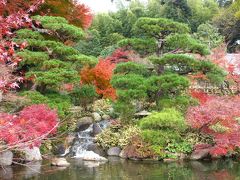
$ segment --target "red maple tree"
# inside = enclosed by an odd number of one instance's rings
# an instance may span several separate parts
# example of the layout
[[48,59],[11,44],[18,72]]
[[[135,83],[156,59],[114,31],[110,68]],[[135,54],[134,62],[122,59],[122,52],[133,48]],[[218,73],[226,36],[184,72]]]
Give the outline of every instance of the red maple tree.
[[4,0],[0,0],[0,71],[1,69],[0,78],[0,91],[5,92],[10,89],[18,87],[18,82],[22,82],[23,78],[15,76],[13,73],[16,67],[21,60],[21,58],[16,55],[16,51],[24,49],[27,45],[27,43],[16,44],[13,40],[15,31],[21,28],[27,28],[31,27],[32,22],[29,14],[36,10],[44,1],[42,0],[23,1],[17,0],[8,1]]
[[236,148],[240,146],[240,127],[239,123],[240,111],[240,99],[239,95],[234,97],[215,97],[202,104],[198,106],[192,107],[189,108],[187,114],[187,122],[192,128],[197,129],[203,133],[207,134],[212,136],[215,144],[211,150],[211,154],[215,156],[220,155],[226,155],[227,152],[232,151]]
[[51,110],[47,106],[42,104],[43,105],[33,105],[25,108],[17,115],[13,115],[4,113],[0,113],[0,141],[5,142],[7,146],[4,148],[13,149],[17,149],[28,146],[40,146],[42,140],[46,138],[50,134],[54,134],[58,125],[58,117],[56,111]]
[[113,74],[113,71],[117,63],[130,61],[131,59],[129,56],[129,52],[122,49],[117,49],[109,56],[104,59],[100,59],[97,65],[93,68],[86,67],[82,69],[80,73],[81,79],[81,83],[84,84],[91,84],[95,85],[97,93],[105,98],[109,98],[113,100],[117,99],[116,95],[116,91],[112,86],[110,82],[112,78]]
[[58,16],[66,18],[69,22],[70,23],[77,26],[82,28],[85,29],[89,28],[92,22],[93,18],[93,13],[92,13],[90,8],[84,4],[76,0],[45,0],[45,2],[40,8],[37,12],[38,14],[54,16]]
[[240,91],[240,63],[239,58],[240,60],[240,54],[227,54],[226,49],[226,44],[225,46],[224,44],[219,47],[214,49],[212,54],[209,57],[213,63],[214,63],[225,69],[228,74],[227,75],[227,79],[232,82],[233,82],[233,85],[237,91],[238,94]]

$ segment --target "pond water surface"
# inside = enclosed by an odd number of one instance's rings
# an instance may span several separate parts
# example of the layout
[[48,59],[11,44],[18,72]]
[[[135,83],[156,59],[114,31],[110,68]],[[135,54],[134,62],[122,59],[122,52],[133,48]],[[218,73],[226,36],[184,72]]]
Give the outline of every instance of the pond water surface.
[[110,158],[108,163],[101,164],[96,162],[86,162],[76,159],[70,159],[67,161],[71,162],[71,166],[64,168],[51,167],[48,162],[45,161],[41,163],[39,162],[31,164],[29,167],[17,166],[10,167],[0,170],[0,179],[9,179],[20,180],[24,179],[35,180],[96,180],[167,180],[236,180],[240,179],[240,162],[229,160],[221,160],[209,162],[200,162],[196,161],[167,163],[150,161],[137,161],[125,160],[117,158]]

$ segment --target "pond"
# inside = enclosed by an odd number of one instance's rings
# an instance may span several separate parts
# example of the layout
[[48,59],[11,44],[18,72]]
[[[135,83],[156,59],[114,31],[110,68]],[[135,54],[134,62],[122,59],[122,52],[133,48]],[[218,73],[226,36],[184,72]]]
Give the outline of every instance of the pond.
[[139,161],[125,160],[117,158],[110,158],[108,162],[103,164],[96,162],[86,162],[76,159],[69,159],[72,165],[66,168],[51,167],[48,162],[45,161],[41,163],[37,162],[28,167],[16,166],[9,167],[0,170],[0,179],[9,179],[20,180],[24,179],[35,180],[97,180],[168,180],[231,180],[240,179],[240,163],[232,160],[220,160],[209,162],[208,161],[202,162],[195,161],[167,163],[148,161]]

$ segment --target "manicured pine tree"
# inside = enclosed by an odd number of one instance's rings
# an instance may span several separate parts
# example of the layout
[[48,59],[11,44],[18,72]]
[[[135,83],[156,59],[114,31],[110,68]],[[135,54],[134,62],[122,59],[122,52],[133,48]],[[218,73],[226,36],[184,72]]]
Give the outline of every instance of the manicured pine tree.
[[[200,42],[189,35],[190,30],[188,26],[185,24],[162,18],[139,18],[135,24],[134,29],[133,29],[136,35],[134,38],[120,41],[118,44],[128,49],[133,49],[144,55],[152,62],[154,68],[150,72],[145,66],[144,68],[134,62],[117,65],[112,81],[113,87],[117,89],[118,103],[124,104],[128,107],[131,105],[133,109],[135,103],[144,99],[150,102],[156,103],[158,109],[174,107],[181,110],[185,111],[192,101],[188,94],[188,89],[190,85],[188,75],[202,74],[207,82],[215,84],[219,84],[223,82],[225,75],[224,71],[214,64],[207,60],[199,60],[192,54],[208,55],[209,51],[206,45],[201,44]],[[145,72],[149,71],[147,75],[142,72],[145,67]],[[155,40],[155,48],[150,48],[154,43]],[[135,113],[136,109],[129,113]],[[120,114],[124,114],[122,109]]]
[[24,29],[17,31],[16,41],[21,42],[27,41],[27,50],[17,53],[23,60],[20,64],[20,68],[26,71],[26,77],[33,80],[34,84],[34,88],[38,88],[42,92],[49,88],[51,89],[58,90],[63,84],[70,83],[79,83],[79,73],[80,69],[84,66],[94,66],[97,61],[94,57],[87,56],[82,54],[71,46],[76,42],[82,38],[83,38],[84,34],[83,30],[79,28],[69,24],[67,20],[61,17],[41,16],[35,16],[31,18],[35,21],[32,26],[32,30],[28,29]]

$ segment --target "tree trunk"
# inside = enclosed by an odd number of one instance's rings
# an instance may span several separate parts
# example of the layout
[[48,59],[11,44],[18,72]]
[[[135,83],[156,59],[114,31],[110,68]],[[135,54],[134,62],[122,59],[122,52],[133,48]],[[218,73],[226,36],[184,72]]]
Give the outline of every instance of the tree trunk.
[[162,56],[163,52],[164,39],[158,39],[157,46],[157,56]]

